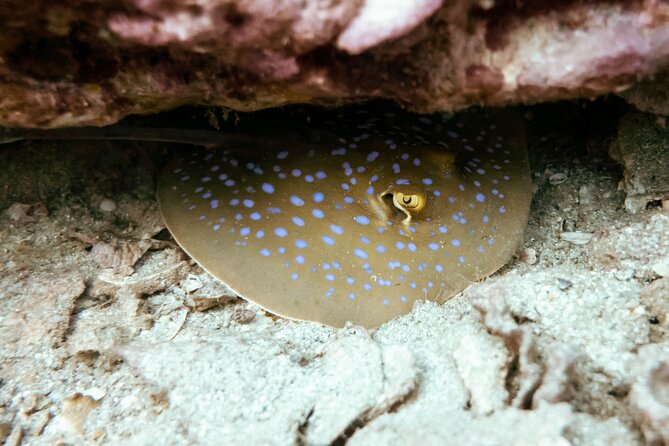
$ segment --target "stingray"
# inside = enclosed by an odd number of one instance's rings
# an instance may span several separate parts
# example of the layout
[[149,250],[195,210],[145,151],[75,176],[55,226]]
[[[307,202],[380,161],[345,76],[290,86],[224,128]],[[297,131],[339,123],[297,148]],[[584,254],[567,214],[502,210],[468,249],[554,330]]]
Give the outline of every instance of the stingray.
[[23,139],[98,139],[142,140],[201,145],[202,149],[190,147],[180,149],[158,178],[157,198],[166,225],[181,247],[207,271],[230,286],[236,293],[272,313],[289,318],[313,321],[339,327],[348,322],[374,328],[391,318],[408,313],[417,299],[443,302],[469,285],[494,273],[510,259],[520,241],[527,222],[531,197],[531,184],[522,123],[516,111],[503,110],[466,113],[453,117],[445,115],[422,116],[403,113],[373,113],[365,109],[346,110],[330,121],[315,114],[307,127],[290,124],[290,120],[262,122],[245,133],[203,131],[188,129],[106,128],[60,129],[43,132],[29,129],[3,129],[0,144]]
[[281,137],[283,130],[257,130],[258,139],[233,139],[217,148],[179,150],[158,178],[157,197],[165,223],[180,246],[209,273],[228,284],[237,294],[272,313],[292,319],[313,321],[341,328],[347,322],[373,328],[390,319],[408,313],[417,299],[442,302],[502,267],[515,252],[527,223],[531,196],[531,184],[522,124],[517,113],[508,110],[467,113],[453,117],[386,113],[378,116],[364,110],[340,115],[329,121],[311,120],[310,128]]

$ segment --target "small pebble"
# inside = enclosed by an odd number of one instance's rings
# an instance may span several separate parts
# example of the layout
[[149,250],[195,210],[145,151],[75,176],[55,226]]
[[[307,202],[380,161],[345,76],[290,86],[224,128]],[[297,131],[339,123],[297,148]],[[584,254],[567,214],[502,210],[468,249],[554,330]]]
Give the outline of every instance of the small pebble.
[[669,277],[669,257],[664,257],[666,258],[661,259],[652,265],[652,269],[654,273],[661,277]]
[[102,212],[114,212],[117,208],[116,202],[108,198],[104,198],[101,202],[99,207]]
[[554,185],[558,185],[565,182],[567,178],[567,174],[563,173],[557,173],[550,175],[548,179],[550,184]]
[[48,211],[45,205],[41,203],[30,204],[14,203],[7,210],[10,220],[22,223],[34,222],[41,218],[48,216]]
[[568,290],[573,287],[573,283],[572,282],[566,279],[560,278],[557,279],[558,284],[558,288],[562,291],[564,291]]
[[534,265],[537,261],[537,257],[536,250],[532,248],[527,248],[518,252],[518,256],[519,260],[528,265]]
[[561,239],[575,245],[583,245],[587,244],[591,241],[593,237],[592,233],[573,231],[575,232],[564,232],[559,235]]
[[250,310],[246,308],[235,308],[230,318],[235,322],[239,324],[248,324],[254,320],[257,314],[255,311]]
[[588,186],[584,185],[582,185],[579,189],[578,193],[579,199],[579,203],[582,205],[592,204],[594,200],[594,198],[592,192]]

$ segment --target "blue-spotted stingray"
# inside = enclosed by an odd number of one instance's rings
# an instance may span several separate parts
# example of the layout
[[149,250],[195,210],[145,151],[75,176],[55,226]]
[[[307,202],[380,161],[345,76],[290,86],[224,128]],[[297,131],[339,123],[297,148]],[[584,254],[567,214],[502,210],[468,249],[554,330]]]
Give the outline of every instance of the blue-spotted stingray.
[[304,133],[227,143],[217,149],[181,150],[160,176],[156,195],[167,227],[183,249],[205,269],[244,298],[277,315],[342,327],[347,321],[372,328],[392,318],[409,312],[415,300],[443,301],[499,269],[510,259],[521,239],[528,217],[531,195],[529,168],[522,125],[516,112],[505,110],[462,114],[454,117],[383,114],[377,117],[364,111],[325,122],[312,122]]

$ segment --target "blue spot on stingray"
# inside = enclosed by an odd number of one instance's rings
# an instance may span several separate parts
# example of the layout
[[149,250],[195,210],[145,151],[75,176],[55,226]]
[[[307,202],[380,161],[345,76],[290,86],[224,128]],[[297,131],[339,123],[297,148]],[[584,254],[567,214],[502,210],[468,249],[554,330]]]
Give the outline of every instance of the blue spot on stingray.
[[229,204],[233,206],[234,206],[238,205],[240,201],[239,200],[235,198],[235,199],[230,200]]
[[332,224],[330,227],[331,231],[339,235],[343,234],[344,232],[343,228],[337,225]]
[[372,195],[374,194],[374,188],[371,186],[369,186],[366,191],[367,194]]
[[256,221],[259,220],[261,218],[261,214],[257,212],[254,212],[250,214],[251,221],[252,220]]
[[372,288],[372,287],[369,283],[365,283],[363,286],[363,287],[366,291],[370,291]]
[[370,179],[370,181],[368,182],[372,183],[378,180],[378,175],[373,175]]
[[210,202],[210,204],[211,208],[216,209],[219,205],[219,201],[215,199]]
[[355,283],[355,279],[352,277],[347,277],[346,282],[351,285]]
[[493,245],[494,244],[494,240],[492,239],[488,239],[488,243],[489,245]]
[[311,175],[306,175],[304,178],[307,183],[313,183],[314,181],[314,177]]
[[274,186],[268,183],[263,183],[261,187],[261,189],[265,192],[269,194],[271,194],[275,192],[275,190]]
[[317,209],[315,209],[312,211],[312,215],[316,218],[320,219],[324,218],[324,214],[321,210]]
[[359,224],[365,225],[369,224],[370,221],[369,218],[363,215],[359,215],[354,218],[356,222],[361,223]]
[[325,277],[326,280],[329,281],[334,281],[335,277],[335,276],[331,274],[327,274]]
[[295,261],[300,265],[305,263],[305,257],[302,255],[298,255],[297,257],[296,255]]
[[438,197],[441,196],[441,192],[437,190],[436,190],[434,191],[433,192],[434,196]]
[[336,262],[332,262],[333,267],[336,269],[340,269],[341,265],[337,262],[335,261]]
[[281,209],[279,208],[273,207],[269,207],[268,206],[267,211],[272,214],[277,214],[281,213]]
[[386,247],[383,245],[379,245],[376,247],[376,251],[379,253],[385,253],[386,251]]
[[439,272],[443,272],[443,268],[442,265],[436,265],[435,268],[436,271]]
[[256,238],[258,239],[262,239],[264,237],[265,233],[263,230],[260,230],[256,232]]
[[220,225],[218,224],[217,224],[213,226],[213,230],[216,231],[218,231],[220,229]]
[[443,233],[447,233],[448,231],[447,227],[443,226],[440,226],[439,228],[439,232]]
[[354,254],[358,257],[364,259],[368,259],[368,255],[367,254],[364,250],[360,249],[355,249]]
[[241,236],[247,236],[250,232],[250,228],[246,227],[244,228],[242,228],[239,232]]
[[274,230],[274,233],[279,237],[285,237],[288,235],[287,231],[283,228],[279,227]]
[[348,204],[350,204],[354,203],[355,200],[351,197],[348,196],[344,198],[344,202]]
[[366,159],[367,159],[367,162],[371,162],[375,161],[378,157],[380,155],[378,151],[374,151],[370,153],[369,153]]
[[305,223],[300,217],[295,216],[292,218],[292,222],[296,225],[302,227],[306,224]]
[[313,198],[314,202],[319,203],[323,201],[324,199],[324,194],[320,192],[316,192],[315,194],[314,192]]
[[315,175],[317,179],[323,179],[327,178],[327,174],[326,173],[322,171],[317,171]]
[[425,178],[422,180],[423,184],[427,185],[431,185],[433,182],[433,180],[429,178]]
[[480,253],[483,253],[485,251],[483,247],[481,246],[476,250]]
[[350,187],[348,183],[342,183],[341,186],[341,188],[347,191],[351,188]]
[[428,246],[431,250],[436,251],[439,249],[439,244],[435,243],[429,243]]
[[248,208],[252,208],[254,205],[254,201],[249,199],[245,199],[243,202],[244,206]]
[[415,244],[413,243],[408,243],[407,246],[410,252],[416,252],[417,250],[417,248]]
[[462,256],[461,255],[458,259],[458,260],[460,263],[464,263],[465,262],[465,258]]
[[489,217],[488,215],[484,215],[482,219],[483,222],[485,223],[489,222]]
[[299,197],[294,195],[290,197],[290,199],[291,203],[296,206],[302,206],[304,205],[304,201]]
[[264,257],[270,256],[270,251],[268,249],[264,248],[260,251],[260,252],[262,256],[266,256]]
[[300,276],[296,273],[292,273],[291,275],[291,279],[293,280],[297,280],[299,277]]
[[277,159],[284,159],[288,156],[288,152],[286,151],[282,151],[277,154]]
[[335,240],[331,237],[326,235],[322,237],[323,242],[331,246],[335,244]]
[[453,239],[452,241],[452,245],[456,247],[459,247],[461,244],[459,240],[457,239]]
[[415,289],[417,286],[415,282],[411,282],[409,285],[410,287]]
[[306,241],[302,240],[298,240],[295,242],[295,246],[298,248],[303,249],[307,247],[308,245],[308,243]]
[[405,246],[403,242],[399,241],[395,244],[396,248],[400,250],[404,249]]
[[391,270],[397,268],[401,267],[401,262],[397,261],[390,261],[392,262],[388,262],[388,266]]
[[500,207],[499,210],[499,212],[503,214],[503,213],[507,212],[506,211],[504,207]]
[[485,201],[485,197],[484,194],[480,193],[477,193],[476,197],[475,197],[478,202],[483,202]]
[[279,247],[277,250],[280,254],[284,254],[286,250],[285,247]]
[[349,296],[350,299],[353,300],[357,297],[356,296],[354,293],[350,293]]

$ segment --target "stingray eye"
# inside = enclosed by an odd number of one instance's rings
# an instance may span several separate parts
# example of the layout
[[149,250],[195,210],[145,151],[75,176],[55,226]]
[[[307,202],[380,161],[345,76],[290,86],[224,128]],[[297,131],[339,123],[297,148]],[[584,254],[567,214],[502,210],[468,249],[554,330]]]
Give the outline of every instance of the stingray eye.
[[425,204],[425,199],[424,195],[420,194],[404,194],[400,192],[395,193],[396,204],[404,210],[411,212],[418,212],[424,208]]
[[414,208],[418,206],[420,198],[416,195],[404,195],[402,198],[402,202],[406,207],[410,208]]

